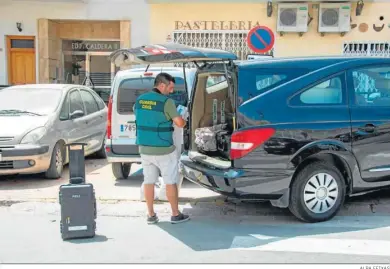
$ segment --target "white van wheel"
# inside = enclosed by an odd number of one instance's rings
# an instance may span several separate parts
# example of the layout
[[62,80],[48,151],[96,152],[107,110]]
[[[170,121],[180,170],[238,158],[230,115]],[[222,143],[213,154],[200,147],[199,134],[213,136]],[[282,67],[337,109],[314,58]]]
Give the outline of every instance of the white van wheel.
[[114,176],[117,180],[120,179],[127,179],[130,173],[132,163],[112,163],[112,171],[114,175]]

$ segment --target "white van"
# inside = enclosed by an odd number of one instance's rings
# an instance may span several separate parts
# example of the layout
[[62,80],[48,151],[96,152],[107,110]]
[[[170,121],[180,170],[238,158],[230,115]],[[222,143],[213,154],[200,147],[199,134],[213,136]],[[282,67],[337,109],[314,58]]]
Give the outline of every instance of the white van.
[[[136,135],[135,116],[133,112],[133,106],[138,96],[153,89],[154,80],[157,75],[162,72],[168,73],[174,77],[176,82],[174,92],[170,97],[175,100],[176,105],[180,105],[187,106],[195,75],[196,69],[186,68],[184,76],[183,67],[145,67],[143,68],[135,68],[118,72],[114,79],[110,94],[108,106],[108,117],[105,147],[108,162],[112,164],[112,170],[116,179],[124,179],[128,178],[132,163],[141,163],[138,147],[136,144]],[[187,83],[187,88],[184,82],[185,76]]]

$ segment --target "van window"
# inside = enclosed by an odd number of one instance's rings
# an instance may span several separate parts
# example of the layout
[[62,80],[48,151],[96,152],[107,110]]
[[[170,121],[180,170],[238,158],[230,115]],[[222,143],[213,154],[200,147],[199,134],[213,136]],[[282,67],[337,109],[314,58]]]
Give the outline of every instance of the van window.
[[207,78],[206,87],[208,88],[220,83],[221,82],[222,82],[226,81],[226,77],[223,75],[211,75]]
[[[124,79],[120,84],[118,90],[117,106],[117,110],[119,114],[124,114],[133,113],[133,106],[137,98],[141,95],[152,90],[154,86],[154,77],[140,77],[134,78]],[[186,105],[188,97],[186,92],[184,83],[184,79],[179,77],[175,77],[175,85],[174,92],[168,96],[175,101],[176,106],[180,105]]]
[[219,75],[221,76],[209,76],[206,83],[206,90],[207,94],[210,94],[228,88],[228,84],[225,76],[223,75]]
[[[184,79],[179,77],[174,77],[175,79],[175,85],[174,92],[168,96],[171,98],[175,101],[176,106],[181,105],[186,106],[188,98],[188,96],[185,87]],[[190,85],[187,86],[190,87]]]

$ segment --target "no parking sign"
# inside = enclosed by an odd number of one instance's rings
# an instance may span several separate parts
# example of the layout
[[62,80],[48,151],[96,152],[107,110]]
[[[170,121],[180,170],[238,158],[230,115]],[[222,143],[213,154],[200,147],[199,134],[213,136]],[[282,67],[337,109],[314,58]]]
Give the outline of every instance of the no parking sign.
[[275,37],[273,31],[269,28],[265,26],[259,26],[250,30],[247,37],[247,43],[250,49],[255,52],[258,53],[264,53],[269,51],[273,48],[275,40]]

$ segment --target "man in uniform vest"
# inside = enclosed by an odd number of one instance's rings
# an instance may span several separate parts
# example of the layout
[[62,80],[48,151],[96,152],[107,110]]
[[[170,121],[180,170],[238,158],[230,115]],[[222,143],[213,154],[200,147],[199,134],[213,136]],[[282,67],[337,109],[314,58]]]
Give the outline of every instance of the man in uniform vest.
[[179,164],[177,158],[176,149],[173,140],[173,123],[178,127],[183,128],[186,123],[177,111],[174,101],[167,96],[174,91],[175,79],[170,75],[166,73],[159,73],[155,79],[154,88],[151,92],[144,93],[137,98],[134,108],[136,119],[137,133],[136,144],[139,145],[139,152],[141,156],[144,179],[144,190],[148,211],[148,215],[147,222],[150,224],[157,223],[159,219],[154,211],[154,188],[159,176],[160,171],[166,188],[166,194],[172,210],[171,223],[179,223],[189,220],[189,216],[181,213],[178,208],[178,193],[177,184],[179,180]]

